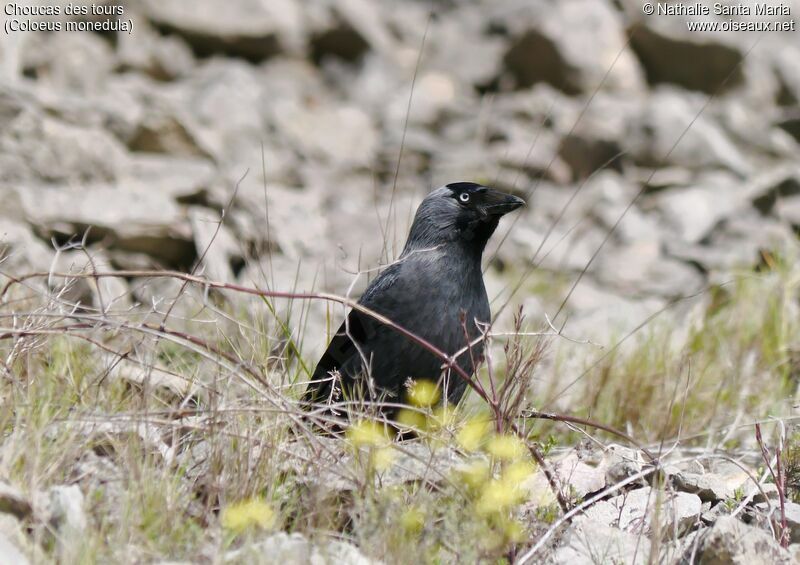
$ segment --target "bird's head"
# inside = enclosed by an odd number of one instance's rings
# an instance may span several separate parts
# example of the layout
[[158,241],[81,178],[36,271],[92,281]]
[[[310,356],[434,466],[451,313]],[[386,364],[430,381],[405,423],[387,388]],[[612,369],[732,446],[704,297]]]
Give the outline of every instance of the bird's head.
[[441,187],[431,192],[420,205],[415,216],[406,246],[406,250],[424,248],[452,242],[461,242],[480,254],[496,228],[502,216],[524,205],[525,201],[518,197],[473,182],[454,182]]

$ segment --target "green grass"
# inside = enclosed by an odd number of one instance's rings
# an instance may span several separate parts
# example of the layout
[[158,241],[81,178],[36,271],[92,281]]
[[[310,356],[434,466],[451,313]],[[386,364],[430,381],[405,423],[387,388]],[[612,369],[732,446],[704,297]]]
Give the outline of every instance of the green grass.
[[[301,425],[295,400],[314,360],[301,357],[307,306],[297,301],[289,310],[267,309],[256,299],[237,296],[194,311],[198,322],[176,316],[167,326],[194,335],[239,361],[235,364],[177,337],[136,331],[139,316],[128,315],[129,327],[121,328],[113,317],[89,330],[53,331],[80,320],[82,314],[44,317],[60,310],[22,292],[0,309],[6,328],[12,311],[38,334],[1,340],[0,476],[31,497],[55,485],[78,484],[84,495],[89,525],[81,535],[63,536],[35,514],[22,523],[44,560],[80,563],[141,562],[163,559],[221,562],[228,551],[262,540],[275,531],[298,532],[322,544],[335,538],[351,542],[369,556],[391,563],[505,562],[558,518],[557,505],[529,506],[505,478],[513,463],[489,457],[490,445],[468,453],[457,440],[467,421],[489,410],[473,395],[455,418],[435,427],[424,443],[435,453],[451,453],[462,462],[428,469],[407,482],[396,482],[363,451],[390,449],[394,454],[390,469],[409,462],[404,446],[362,445],[359,457],[350,443],[290,433]],[[699,298],[700,312],[688,333],[660,318],[641,330],[635,338],[593,366],[602,352],[575,343],[574,352],[585,352],[584,366],[589,368],[567,410],[626,431],[643,443],[680,440],[682,446],[723,442],[724,448],[753,449],[751,421],[789,415],[796,399],[800,321],[797,316],[798,268],[789,256],[758,272],[742,272]],[[192,399],[119,378],[111,368],[118,359],[108,349],[126,353],[143,374],[154,364],[199,386]],[[540,354],[540,341],[524,338],[504,352],[500,338],[494,344],[494,380],[499,387],[506,379],[522,379],[518,359]],[[552,454],[583,437],[560,423],[528,421],[525,429]],[[561,369],[558,363],[534,368],[532,385],[519,409],[536,408],[549,391],[539,385]],[[787,472],[796,498],[796,442],[787,449]],[[235,532],[221,523],[226,509],[246,526]],[[587,428],[601,443],[620,442],[619,438]],[[463,468],[471,462],[482,469],[477,479]],[[501,511],[485,511],[488,496]],[[335,477],[350,486],[344,489],[331,487]]]
[[[771,266],[758,272],[744,271],[733,274],[727,283],[712,287],[684,307],[684,312],[694,308],[694,321],[689,325],[689,314],[677,318],[690,327],[688,332],[665,315],[656,318],[634,335],[619,349],[610,348],[587,356],[586,373],[576,386],[580,393],[574,395],[568,410],[629,432],[643,443],[680,439],[683,445],[702,445],[726,435],[727,447],[734,447],[752,438],[752,424],[726,434],[725,426],[736,423],[741,425],[771,416],[779,417],[792,415],[791,408],[797,397],[798,373],[797,348],[800,343],[800,319],[798,315],[798,268],[793,258],[772,259]],[[559,435],[562,442],[574,442],[578,435]],[[543,402],[559,386],[554,386],[544,392]],[[557,433],[558,427],[547,426]],[[620,335],[612,344],[626,336]]]

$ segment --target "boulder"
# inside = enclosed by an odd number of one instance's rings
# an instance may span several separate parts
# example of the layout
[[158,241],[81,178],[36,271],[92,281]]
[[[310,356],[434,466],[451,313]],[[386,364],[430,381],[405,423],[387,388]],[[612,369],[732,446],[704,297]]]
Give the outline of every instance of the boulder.
[[167,81],[187,76],[195,68],[196,60],[187,43],[180,38],[173,35],[163,36],[154,28],[140,12],[131,9],[131,17],[136,34],[117,34],[117,56],[119,64],[124,70],[136,70],[156,80]]
[[66,537],[80,536],[87,527],[87,518],[84,508],[84,496],[78,485],[62,485],[52,487],[47,491],[49,523],[52,527],[61,534]]
[[364,555],[356,546],[344,541],[313,541],[298,533],[288,534],[281,531],[265,539],[235,550],[227,552],[223,558],[224,563],[258,562],[266,558],[268,561],[290,565],[300,565],[311,563],[318,565],[371,565],[380,563]]
[[[800,543],[800,504],[789,501],[784,501],[784,510],[791,543]],[[772,520],[777,524],[781,524],[782,516],[779,501],[775,501],[770,505],[773,507],[772,516]]]
[[0,482],[0,513],[10,514],[19,519],[27,518],[32,513],[32,505],[30,499],[19,490],[6,482]]
[[630,115],[626,135],[621,138],[622,147],[639,165],[652,167],[677,166],[695,170],[726,169],[743,178],[751,169],[750,161],[729,138],[726,133],[706,111],[700,112],[705,102],[704,96],[692,96],[672,88],[662,87],[655,90],[646,103],[640,106],[639,111]]
[[166,265],[189,267],[197,257],[191,230],[179,207],[165,193],[154,190],[149,185],[131,182],[117,185],[98,184],[75,187],[31,185],[17,187],[25,218],[40,236],[49,239],[53,237],[60,241],[85,238],[88,243],[103,241],[104,248],[146,253]]
[[511,39],[504,56],[504,66],[516,88],[527,88],[539,82],[545,82],[569,94],[591,92],[602,84],[609,90],[639,91],[643,83],[641,69],[631,51],[626,47],[624,30],[618,14],[606,1],[576,0],[565,2],[540,0],[532,5],[530,1],[502,3],[490,20],[490,25],[507,29]]
[[671,478],[675,488],[681,491],[695,494],[704,502],[718,502],[733,498],[736,490],[726,483],[723,477],[713,474],[699,474],[684,472],[679,472],[674,475]]
[[[615,497],[606,501],[599,501],[584,512],[585,518],[632,533],[640,533],[649,534],[654,524],[660,524],[662,537],[668,539],[683,535],[699,520],[702,503],[697,495],[679,492],[675,493],[659,492],[646,486]],[[658,518],[653,516],[657,512]]]
[[754,527],[746,525],[734,517],[721,517],[715,523],[713,527],[705,532],[699,539],[696,555],[697,563],[704,565],[717,565],[790,564],[794,562],[788,551],[784,550],[768,533]]
[[22,69],[25,74],[36,78],[38,86],[56,91],[88,95],[103,89],[113,71],[115,63],[113,52],[108,42],[102,39],[99,34],[79,32],[61,31],[50,34],[31,34],[22,52]]
[[681,240],[692,243],[697,243],[704,239],[719,222],[734,215],[750,205],[747,188],[728,173],[706,174],[703,179],[697,181],[690,187],[665,190],[653,197],[655,208],[659,210],[667,227]]
[[126,163],[126,152],[120,142],[101,128],[76,126],[53,118],[33,109],[16,113],[0,131],[0,181],[36,180],[50,182],[92,182],[113,180]]
[[669,83],[691,90],[696,90],[711,94],[721,90],[730,90],[742,84],[744,80],[742,65],[746,52],[746,45],[740,45],[735,39],[727,37],[735,34],[689,31],[684,17],[654,15],[637,20],[630,28],[631,47],[644,68],[647,80],[650,84]]
[[207,56],[217,53],[223,53],[256,61],[262,60],[297,47],[301,34],[300,6],[292,0],[278,0],[266,3],[255,0],[237,0],[226,3],[223,9],[215,0],[200,0],[189,5],[179,0],[145,0],[140,7],[143,13],[158,29],[178,35],[186,41],[199,56]]
[[649,563],[651,548],[651,543],[646,535],[629,533],[593,520],[583,520],[569,530],[564,541],[555,552],[552,557],[552,561],[557,564],[570,565],[594,565],[598,563],[619,563],[643,565]]

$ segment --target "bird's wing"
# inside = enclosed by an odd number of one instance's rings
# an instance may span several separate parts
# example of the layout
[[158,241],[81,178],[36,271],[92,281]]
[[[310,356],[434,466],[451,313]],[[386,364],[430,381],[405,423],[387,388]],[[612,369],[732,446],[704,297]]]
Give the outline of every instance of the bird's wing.
[[[334,381],[332,373],[338,372],[345,388],[353,384],[354,379],[361,371],[360,352],[356,344],[362,345],[368,342],[372,334],[379,329],[380,324],[369,316],[352,309],[331,341],[318,363],[304,395],[304,400],[308,402],[326,402],[332,397]],[[399,276],[399,263],[386,268],[368,287],[358,303],[370,309],[381,312],[386,290],[395,284]]]

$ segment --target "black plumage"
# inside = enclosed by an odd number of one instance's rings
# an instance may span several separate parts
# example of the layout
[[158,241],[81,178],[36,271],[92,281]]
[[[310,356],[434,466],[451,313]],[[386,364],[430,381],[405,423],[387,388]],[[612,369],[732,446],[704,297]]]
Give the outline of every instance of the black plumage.
[[[405,246],[398,260],[386,268],[369,286],[359,301],[361,305],[382,315],[450,355],[466,346],[465,326],[470,341],[480,335],[479,323],[490,323],[491,315],[481,269],[482,254],[501,217],[525,203],[521,199],[475,183],[459,182],[436,189],[425,198],[418,208]],[[404,402],[407,379],[432,381],[442,384],[447,402],[457,403],[464,393],[467,384],[454,373],[442,383],[442,360],[405,336],[366,314],[353,310],[337,332],[319,362],[304,396],[306,403],[336,402],[354,398],[392,402]],[[472,374],[483,354],[482,343],[459,357],[458,363],[465,372]]]

